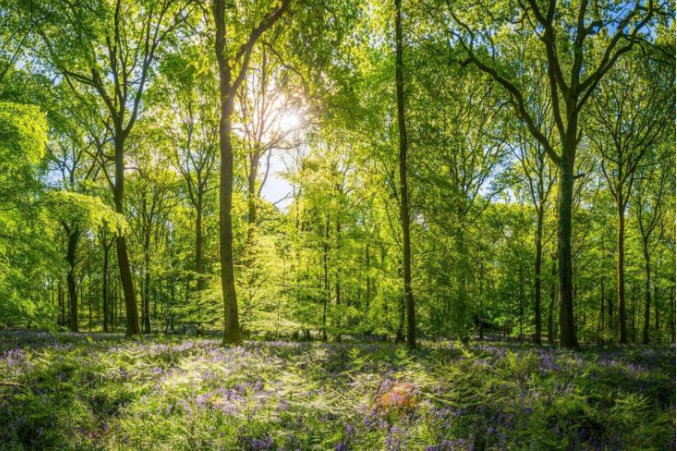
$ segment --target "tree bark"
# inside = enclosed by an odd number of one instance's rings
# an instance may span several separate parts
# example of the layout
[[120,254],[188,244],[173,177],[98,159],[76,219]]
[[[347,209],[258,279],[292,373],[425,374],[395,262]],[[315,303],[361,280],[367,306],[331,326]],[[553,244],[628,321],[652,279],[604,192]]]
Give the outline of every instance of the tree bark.
[[327,309],[330,295],[329,284],[328,255],[329,245],[328,246],[329,236],[329,217],[328,214],[325,226],[325,234],[323,246],[323,262],[324,290],[323,303],[322,326],[322,340],[326,342],[328,338],[327,333]]
[[103,331],[108,333],[109,325],[109,314],[108,291],[108,276],[109,254],[110,249],[107,244],[104,235],[103,252],[102,284],[102,294],[103,316]]
[[342,314],[339,307],[342,305],[341,279],[340,266],[340,243],[341,225],[340,218],[337,216],[336,223],[336,251],[335,274],[335,290],[337,313],[335,320],[337,327],[336,341],[341,343],[342,339],[341,329],[342,323]]
[[643,251],[645,271],[645,281],[644,285],[645,297],[644,323],[643,332],[643,344],[649,344],[650,311],[651,299],[651,291],[650,284],[651,280],[650,261],[650,257],[647,240],[643,239]]
[[399,165],[400,187],[400,210],[403,244],[403,279],[407,318],[407,342],[410,347],[414,347],[416,343],[415,312],[413,291],[412,287],[411,264],[410,223],[410,217],[407,176],[407,157],[408,147],[405,112],[404,85],[403,40],[401,0],[395,0],[396,17],[395,21],[396,29],[396,80],[397,110],[399,137]]
[[145,232],[147,233],[146,240],[144,244],[144,272],[143,295],[143,325],[144,333],[149,334],[153,331],[151,330],[150,313],[150,278],[151,280],[150,271],[150,228]]
[[[624,273],[624,245],[625,225],[624,206],[620,201],[618,204],[617,243],[617,294],[619,317],[619,321],[618,340],[620,344],[627,344],[627,327],[626,304],[625,292]],[[622,199],[620,191],[618,196]]]
[[[119,231],[116,237],[116,250],[122,288],[124,295],[127,323],[127,328],[126,333],[130,335],[139,335],[141,332],[139,324],[138,311],[135,289],[131,267],[128,255],[126,236]],[[122,137],[123,133],[120,129],[116,134],[117,138],[115,142],[115,174],[114,197],[115,209],[117,213],[124,214],[124,142]]]
[[196,290],[199,297],[204,289],[204,279],[203,275],[204,271],[203,256],[203,227],[202,223],[203,219],[202,193],[198,193],[198,204],[196,207],[196,223],[195,227],[196,241],[195,268],[197,280],[196,283]]
[[534,343],[540,345],[541,343],[542,326],[541,311],[541,290],[542,280],[541,276],[542,268],[542,243],[543,221],[543,207],[541,203],[538,209],[536,239],[535,275],[535,303],[534,307],[535,323]]
[[548,344],[554,344],[554,312],[556,293],[556,285],[555,280],[557,273],[556,262],[553,257],[551,268],[551,277],[550,298],[550,302],[548,310],[547,325]]
[[573,275],[571,241],[573,200],[575,143],[577,137],[573,136],[565,140],[565,144],[560,162],[559,203],[558,207],[559,211],[558,236],[559,258],[560,306],[560,344],[565,347],[574,348],[578,346],[575,329],[573,299]]
[[219,212],[220,228],[220,259],[222,275],[221,280],[221,286],[224,305],[224,343],[239,344],[242,340],[240,330],[234,275],[233,240],[232,219],[232,205],[234,162],[231,138],[232,128],[232,116],[234,109],[234,93],[232,88],[231,69],[227,61],[225,29],[225,0],[214,0],[214,16],[216,28],[215,48],[219,73],[220,109],[219,138],[221,166],[220,167]]
[[69,267],[67,278],[67,286],[69,301],[69,329],[74,332],[79,332],[78,311],[77,286],[75,272],[76,268],[77,248],[80,236],[80,232],[78,226],[72,226],[68,237],[67,260]]

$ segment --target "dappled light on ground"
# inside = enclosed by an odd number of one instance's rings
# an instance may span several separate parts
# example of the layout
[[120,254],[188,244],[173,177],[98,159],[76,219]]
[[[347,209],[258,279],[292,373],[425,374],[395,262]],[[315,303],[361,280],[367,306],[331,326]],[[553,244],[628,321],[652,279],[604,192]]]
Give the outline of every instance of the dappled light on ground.
[[393,344],[246,342],[243,346],[224,348],[218,340],[162,338],[133,342],[116,335],[97,336],[8,331],[0,333],[0,425],[0,449],[183,449],[306,450],[424,449],[428,451],[479,449],[667,449],[674,447],[675,348],[630,347],[622,349],[585,349],[579,352],[501,344],[427,343],[413,353]]

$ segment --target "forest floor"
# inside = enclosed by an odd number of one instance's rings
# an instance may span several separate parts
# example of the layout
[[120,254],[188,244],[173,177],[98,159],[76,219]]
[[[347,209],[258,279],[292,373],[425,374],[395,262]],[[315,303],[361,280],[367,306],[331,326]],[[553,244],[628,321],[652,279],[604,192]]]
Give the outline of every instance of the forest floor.
[[164,337],[132,341],[116,335],[57,334],[29,331],[0,331],[0,449],[84,449],[365,450],[600,449],[675,449],[675,347],[584,348],[576,352],[504,343],[426,343],[413,353],[393,343],[246,342],[242,347],[225,348],[215,339]]

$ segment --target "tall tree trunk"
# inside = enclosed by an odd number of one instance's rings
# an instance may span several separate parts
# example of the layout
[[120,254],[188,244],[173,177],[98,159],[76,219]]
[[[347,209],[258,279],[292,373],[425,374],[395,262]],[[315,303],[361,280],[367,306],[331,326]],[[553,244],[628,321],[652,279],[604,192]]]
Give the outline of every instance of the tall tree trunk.
[[196,210],[196,217],[195,232],[196,236],[195,261],[195,270],[197,279],[196,288],[199,298],[204,288],[204,279],[203,275],[204,271],[203,260],[203,224],[202,226],[203,218],[203,192],[197,193],[198,199]]
[[65,303],[62,282],[62,277],[59,275],[58,293],[59,303],[59,319],[58,323],[61,327],[65,325]]
[[326,342],[328,338],[327,333],[327,309],[330,295],[329,284],[328,256],[329,248],[329,217],[328,214],[325,226],[325,234],[323,246],[323,260],[324,290],[323,303],[322,326],[322,340]]
[[548,343],[552,345],[554,342],[555,333],[554,335],[554,313],[556,293],[556,280],[555,280],[557,273],[556,262],[553,257],[551,268],[551,276],[550,297],[550,301],[548,309],[547,326]]
[[109,315],[108,290],[108,275],[109,253],[110,249],[107,244],[105,235],[104,234],[103,247],[103,257],[102,280],[102,294],[103,316],[103,331],[108,333],[109,325],[109,321],[108,323]]
[[144,273],[143,296],[143,325],[144,333],[149,334],[151,333],[151,324],[150,317],[151,313],[150,308],[150,281],[151,277],[150,272],[150,227],[147,232],[146,242],[144,244]]
[[240,330],[238,308],[234,277],[233,235],[232,224],[232,205],[234,162],[232,144],[232,116],[234,109],[234,93],[231,86],[231,69],[227,62],[225,30],[225,0],[214,0],[214,15],[216,26],[216,33],[215,48],[219,71],[220,107],[219,137],[221,166],[220,171],[219,207],[220,233],[220,260],[222,273],[221,282],[222,295],[224,304],[224,343],[239,344],[242,340]]
[[67,286],[69,301],[69,329],[74,332],[79,332],[78,311],[77,286],[75,272],[76,268],[77,248],[80,236],[79,227],[75,226],[71,228],[68,239],[67,260],[69,267],[67,277]]
[[396,78],[397,110],[399,137],[399,165],[400,187],[400,210],[403,244],[403,273],[404,295],[406,301],[407,323],[407,342],[410,347],[414,347],[416,343],[415,312],[413,291],[412,287],[411,264],[410,223],[410,217],[407,176],[407,156],[408,148],[405,111],[404,85],[403,41],[402,18],[402,0],[395,0],[396,18]]
[[523,272],[522,265],[521,261],[518,266],[518,276],[519,280],[518,295],[519,303],[518,307],[519,315],[519,341],[522,342],[523,340],[523,328],[524,306]]
[[478,321],[479,323],[479,340],[484,340],[484,329],[483,314],[484,314],[483,310],[484,304],[484,269],[483,260],[480,263],[480,268],[479,275],[480,279],[479,292],[480,304]]
[[671,286],[670,293],[670,319],[669,323],[670,331],[670,341],[675,344],[675,318],[676,310],[675,305],[676,301],[675,296],[675,288]]
[[246,73],[252,49],[257,40],[264,32],[275,24],[288,8],[291,0],[283,0],[279,8],[268,15],[253,29],[247,40],[235,54],[235,62],[240,64],[238,73],[233,80],[232,68],[229,61],[231,54],[227,49],[226,32],[226,0],[213,0],[212,11],[216,29],[215,38],[215,49],[218,66],[220,98],[219,140],[221,165],[220,170],[220,259],[222,270],[221,282],[224,305],[224,343],[238,343],[242,341],[239,324],[238,309],[234,277],[232,214],[233,170],[234,163],[231,136],[235,95]]
[[572,225],[574,174],[575,136],[565,138],[565,145],[560,163],[559,200],[558,242],[559,254],[560,309],[560,345],[569,348],[574,348],[578,346],[574,319],[573,292],[573,276],[571,243]]
[[541,275],[542,269],[542,243],[543,221],[543,207],[541,202],[538,209],[536,236],[535,278],[535,301],[534,305],[535,325],[534,343],[540,345],[541,343],[542,326],[541,311],[541,292],[542,279]]
[[649,344],[650,311],[651,299],[651,292],[650,283],[651,279],[650,264],[650,257],[647,240],[643,239],[643,251],[645,271],[645,281],[644,285],[645,297],[644,323],[643,332],[643,344]]
[[336,320],[337,330],[336,341],[341,342],[342,340],[341,328],[342,324],[342,314],[340,310],[342,303],[341,283],[340,262],[340,241],[341,225],[340,218],[337,216],[336,223],[336,252],[335,275],[335,290],[337,311]]
[[253,242],[253,238],[257,217],[257,207],[258,201],[257,197],[256,182],[258,171],[259,160],[258,149],[255,149],[256,154],[250,161],[250,167],[248,177],[248,224],[247,237],[249,245]]
[[[116,237],[116,249],[120,275],[120,279],[124,295],[127,324],[127,334],[132,335],[139,335],[141,332],[139,324],[137,301],[132,272],[128,254],[126,236],[119,231]],[[114,135],[118,137],[115,142],[115,176],[114,197],[115,209],[117,213],[124,214],[124,144],[122,136],[123,132],[120,130]]]
[[600,339],[601,341],[603,339],[602,335],[604,330],[605,324],[605,312],[606,308],[605,301],[605,292],[604,275],[600,279],[601,288],[600,305],[600,319],[599,323]]
[[[654,301],[653,301],[655,316],[655,329],[659,338],[660,336],[660,312],[659,305],[660,293],[660,289],[655,283],[654,288]],[[658,266],[660,268],[660,260]]]
[[[626,305],[625,291],[624,274],[624,245],[625,225],[624,206],[620,200],[618,204],[617,233],[617,293],[619,317],[619,323],[618,340],[620,344],[627,344],[627,328]],[[619,198],[622,199],[622,194],[619,190]]]
[[371,299],[371,293],[372,289],[371,285],[370,264],[370,244],[371,243],[367,242],[365,252],[366,276],[365,309],[365,313],[368,313],[370,305]]

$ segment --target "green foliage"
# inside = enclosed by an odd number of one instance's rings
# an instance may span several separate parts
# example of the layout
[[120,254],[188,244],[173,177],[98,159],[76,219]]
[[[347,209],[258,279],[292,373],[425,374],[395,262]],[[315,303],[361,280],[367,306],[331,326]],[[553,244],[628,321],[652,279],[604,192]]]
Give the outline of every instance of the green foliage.
[[[196,448],[269,449],[469,449],[476,447],[511,449],[667,448],[674,437],[674,405],[664,398],[674,392],[674,349],[655,348],[589,349],[576,353],[501,344],[467,346],[451,343],[425,344],[416,354],[391,344],[317,344],[248,342],[242,347],[222,348],[216,340],[179,340],[167,338],[144,342],[126,341],[111,335],[94,339],[76,334],[47,335],[43,333],[3,332],[0,353],[0,394],[2,401],[0,443],[3,447],[86,449],[129,447],[137,449],[192,449]],[[405,408],[391,409],[388,403],[396,389],[410,397]]]

